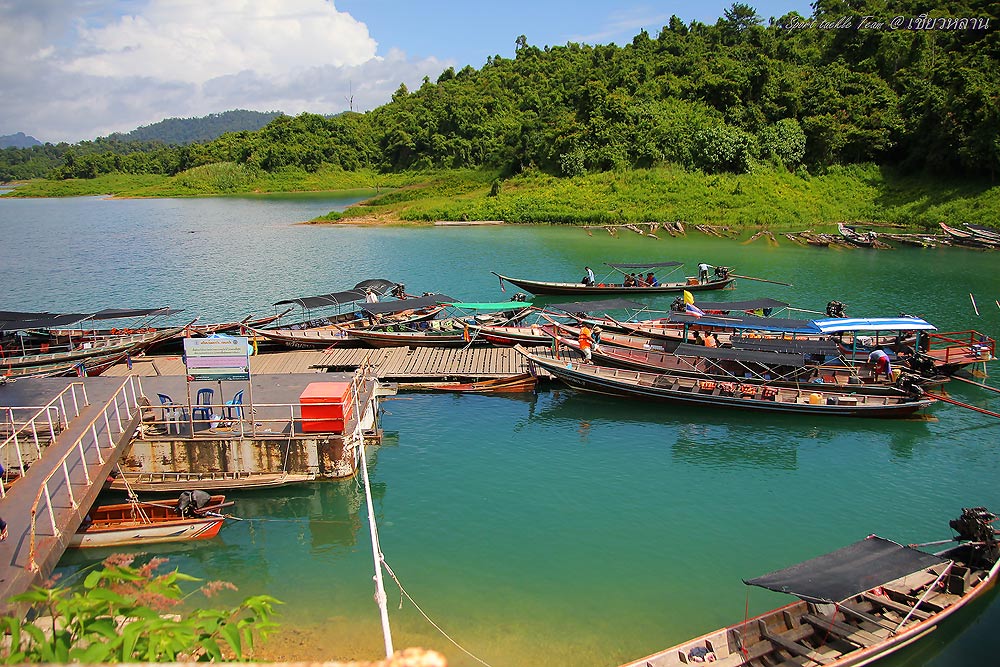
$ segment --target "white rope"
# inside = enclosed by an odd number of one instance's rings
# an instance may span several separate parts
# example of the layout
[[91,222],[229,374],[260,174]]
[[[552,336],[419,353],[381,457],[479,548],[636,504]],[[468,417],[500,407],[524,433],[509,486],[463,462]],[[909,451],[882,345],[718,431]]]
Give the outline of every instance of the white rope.
[[[490,664],[472,653],[457,642],[429,617],[404,588],[398,578],[385,560],[384,555],[380,553],[381,562],[386,571],[400,588],[400,592],[409,600],[423,617],[429,623],[449,641],[456,647],[481,664],[488,667],[492,667]],[[401,598],[400,605],[403,603]]]

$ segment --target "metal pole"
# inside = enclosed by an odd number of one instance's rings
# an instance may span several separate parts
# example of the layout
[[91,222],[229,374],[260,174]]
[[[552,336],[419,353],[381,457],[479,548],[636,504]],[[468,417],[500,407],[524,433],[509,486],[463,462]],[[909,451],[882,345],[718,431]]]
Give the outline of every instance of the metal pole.
[[379,607],[385,644],[386,658],[391,657],[394,651],[392,641],[381,569],[383,558],[380,548],[375,520],[366,461],[364,441],[360,442],[361,462],[364,481],[375,572],[374,579],[376,586],[375,599]]

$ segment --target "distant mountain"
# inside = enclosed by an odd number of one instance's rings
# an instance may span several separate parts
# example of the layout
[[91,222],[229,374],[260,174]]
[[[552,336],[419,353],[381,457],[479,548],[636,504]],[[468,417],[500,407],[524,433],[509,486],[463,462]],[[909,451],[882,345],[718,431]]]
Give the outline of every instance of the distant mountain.
[[255,131],[260,129],[282,114],[281,112],[260,112],[245,110],[233,110],[196,118],[171,118],[146,126],[140,127],[128,133],[115,133],[108,136],[109,140],[124,141],[158,141],[173,145],[179,145],[211,141],[228,132]]
[[40,141],[31,136],[25,135],[22,131],[15,134],[0,136],[0,149],[7,148],[26,148],[41,145]]

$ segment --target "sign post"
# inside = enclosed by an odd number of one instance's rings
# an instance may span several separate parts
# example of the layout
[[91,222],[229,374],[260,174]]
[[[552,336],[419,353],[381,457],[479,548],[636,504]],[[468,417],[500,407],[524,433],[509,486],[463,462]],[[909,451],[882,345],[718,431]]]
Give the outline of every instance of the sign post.
[[[188,385],[189,420],[192,436],[194,435],[193,407],[191,403],[190,381],[217,381],[219,386],[220,404],[224,404],[221,386],[223,380],[245,381],[250,385],[250,365],[249,360],[250,348],[247,336],[231,337],[184,338],[184,356]],[[252,395],[249,402],[252,407]]]

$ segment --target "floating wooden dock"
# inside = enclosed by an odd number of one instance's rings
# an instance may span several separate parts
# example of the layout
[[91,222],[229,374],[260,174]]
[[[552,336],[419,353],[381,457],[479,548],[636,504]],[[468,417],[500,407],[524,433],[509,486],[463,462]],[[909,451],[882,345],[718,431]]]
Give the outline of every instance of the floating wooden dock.
[[[489,346],[460,349],[424,347],[362,348],[330,348],[326,350],[309,350],[266,353],[250,357],[251,371],[254,375],[265,374],[350,372],[360,367],[368,367],[368,375],[382,381],[400,383],[438,381],[442,382],[473,381],[513,376],[530,371],[525,357],[510,348]],[[121,376],[132,374],[147,376],[172,376],[186,374],[182,358],[177,355],[133,358],[131,369],[122,363],[105,372],[104,376]],[[543,356],[551,355],[551,347],[527,348],[533,353]],[[562,355],[578,356],[571,351],[563,350]]]

